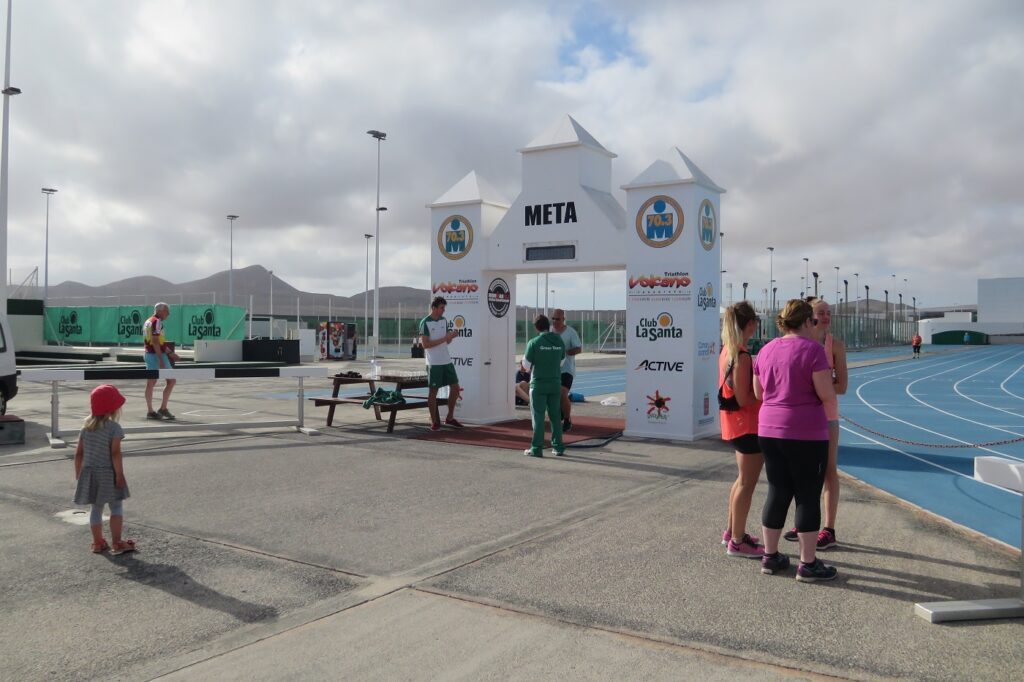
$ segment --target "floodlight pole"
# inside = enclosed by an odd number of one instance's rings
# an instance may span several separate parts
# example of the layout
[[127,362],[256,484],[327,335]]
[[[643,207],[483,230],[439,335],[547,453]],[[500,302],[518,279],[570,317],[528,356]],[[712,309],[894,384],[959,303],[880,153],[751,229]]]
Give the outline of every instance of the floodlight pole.
[[226,216],[229,221],[229,301],[229,305],[233,305],[233,222],[240,216],[231,214]]
[[373,238],[373,234],[364,233],[364,237],[366,244],[366,262],[365,277],[364,300],[364,336],[369,339],[368,313],[369,293],[368,279],[369,267],[369,240]]
[[46,195],[46,220],[45,225],[44,248],[44,308],[48,303],[48,238],[49,216],[49,204],[50,196],[59,190],[52,188],[42,188],[40,191]]
[[380,244],[379,235],[380,216],[381,212],[387,209],[380,206],[380,179],[381,157],[381,142],[386,139],[386,133],[376,130],[370,130],[366,133],[377,140],[377,165],[375,226],[375,274],[373,342],[372,357],[376,358],[379,354],[379,295],[380,291],[379,280],[379,248]]
[[[773,270],[773,256],[775,247],[771,246],[766,247],[770,254],[770,285],[769,290],[771,287],[772,283],[774,283]],[[769,310],[770,312],[771,305],[769,305]]]
[[10,86],[12,0],[7,1],[7,12],[4,83],[3,95],[2,130],[0,134],[0,301],[7,301],[8,262],[7,253],[8,191],[9,174],[8,170],[9,152],[9,123],[10,97],[21,93],[21,89]]

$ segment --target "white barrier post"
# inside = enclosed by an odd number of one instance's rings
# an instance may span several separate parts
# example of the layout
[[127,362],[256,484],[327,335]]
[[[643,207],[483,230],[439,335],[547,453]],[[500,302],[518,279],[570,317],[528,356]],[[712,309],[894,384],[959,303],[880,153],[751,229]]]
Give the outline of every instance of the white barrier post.
[[[179,421],[168,422],[164,425],[122,426],[125,433],[146,433],[180,431],[212,431],[233,430],[241,428],[261,428],[282,427],[293,428],[306,435],[318,435],[320,431],[304,426],[304,386],[303,381],[305,377],[328,377],[327,367],[286,366],[271,369],[275,374],[270,375],[267,368],[258,368],[249,374],[248,378],[275,376],[279,378],[296,378],[298,382],[297,403],[297,419],[269,420],[254,422],[208,423],[194,423]],[[64,381],[103,381],[143,379],[152,378],[154,371],[140,368],[123,369],[105,368],[89,369],[27,369],[21,371],[21,378],[26,381],[51,383],[51,430],[47,435],[51,448],[62,448],[68,446],[61,436],[75,435],[76,431],[61,431],[59,425],[59,382]],[[227,368],[180,368],[155,370],[159,379],[198,380],[214,380],[218,378],[247,378],[245,371]]]
[[[916,614],[932,623],[937,623],[953,621],[1024,617],[1024,552],[1023,550],[1020,561],[1021,575],[1021,589],[1019,598],[1009,598],[919,603],[914,606]],[[1000,457],[986,456],[975,458],[975,479],[1019,493],[1024,493],[1024,463]],[[1021,548],[1024,550],[1024,525],[1022,525]],[[1024,524],[1024,496],[1022,496],[1022,524]]]

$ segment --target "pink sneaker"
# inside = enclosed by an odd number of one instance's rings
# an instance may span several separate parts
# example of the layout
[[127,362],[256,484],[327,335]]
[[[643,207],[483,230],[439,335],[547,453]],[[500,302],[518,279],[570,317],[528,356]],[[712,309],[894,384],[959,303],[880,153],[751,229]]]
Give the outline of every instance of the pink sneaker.
[[740,542],[738,543],[731,539],[727,546],[727,555],[743,557],[753,559],[761,559],[764,555],[764,546],[754,542],[750,535],[746,534]]
[[[727,545],[731,539],[731,531],[727,529],[723,532],[721,544],[723,545]],[[748,536],[754,544],[760,544],[760,538],[754,535],[748,535]]]

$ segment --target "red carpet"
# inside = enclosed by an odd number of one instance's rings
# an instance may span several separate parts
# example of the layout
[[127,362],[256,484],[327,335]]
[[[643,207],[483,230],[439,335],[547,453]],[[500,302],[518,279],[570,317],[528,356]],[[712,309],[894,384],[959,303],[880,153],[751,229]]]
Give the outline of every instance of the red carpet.
[[[532,437],[532,428],[530,419],[518,419],[490,425],[470,426],[460,430],[444,428],[439,432],[427,432],[413,437],[417,439],[478,446],[522,450],[530,446]],[[566,444],[593,439],[607,438],[624,430],[624,420],[607,418],[579,416],[573,419],[573,429],[562,437]],[[548,425],[545,441],[545,448],[550,442],[550,425]]]

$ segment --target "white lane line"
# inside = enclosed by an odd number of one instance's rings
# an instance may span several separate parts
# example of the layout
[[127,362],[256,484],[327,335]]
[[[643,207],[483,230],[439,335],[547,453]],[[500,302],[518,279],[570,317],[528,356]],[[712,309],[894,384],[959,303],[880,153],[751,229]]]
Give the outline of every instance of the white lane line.
[[1020,496],[1020,493],[989,483],[984,482],[962,473],[938,464],[895,447],[874,439],[866,435],[842,425],[842,429],[867,440],[872,443],[912,459],[962,478],[999,490]]
[[[933,435],[966,445],[974,445],[970,442],[932,430],[920,425],[902,419],[878,409],[868,402],[861,392],[868,385],[885,378],[894,378],[914,372],[912,370],[887,377],[881,377],[865,382],[857,388],[855,393],[865,406],[882,416],[892,420]],[[978,358],[973,360],[923,378],[929,378],[974,364],[985,358]],[[1020,461],[1019,457],[982,447],[977,449],[982,450]]]
[[[905,387],[905,392],[909,397],[922,405],[942,414],[970,423],[987,428],[991,428],[1015,436],[1019,436],[1024,435],[1018,432],[991,426],[991,425],[953,413],[926,402],[916,397],[912,391],[912,387],[917,383],[946,373],[954,370],[956,368],[937,373],[928,377],[922,377],[911,382]],[[1008,358],[1004,358],[965,378],[969,378],[986,371],[996,366]],[[1020,458],[1013,455],[1003,455],[1005,456],[1024,461],[1024,458]],[[955,391],[959,381],[952,384]],[[969,441],[959,441],[968,445]],[[979,448],[988,451],[995,452],[986,448]]]
[[[1014,355],[1005,358],[988,367],[958,381],[953,384],[954,392],[964,398],[979,405],[1002,412],[1009,414],[1015,417],[1024,417],[1022,414],[986,403],[980,401],[967,395],[961,391],[959,387],[961,383],[987,371],[1007,361],[1024,354],[1024,350]],[[1000,428],[994,426],[992,428]]]
[[1000,389],[1010,395],[1014,397],[1019,399],[1024,400],[1024,397],[1021,396],[1013,392],[1006,388],[1006,383],[1011,379],[1024,368],[1024,365],[1021,365],[1018,369],[1007,377],[1000,385]]

